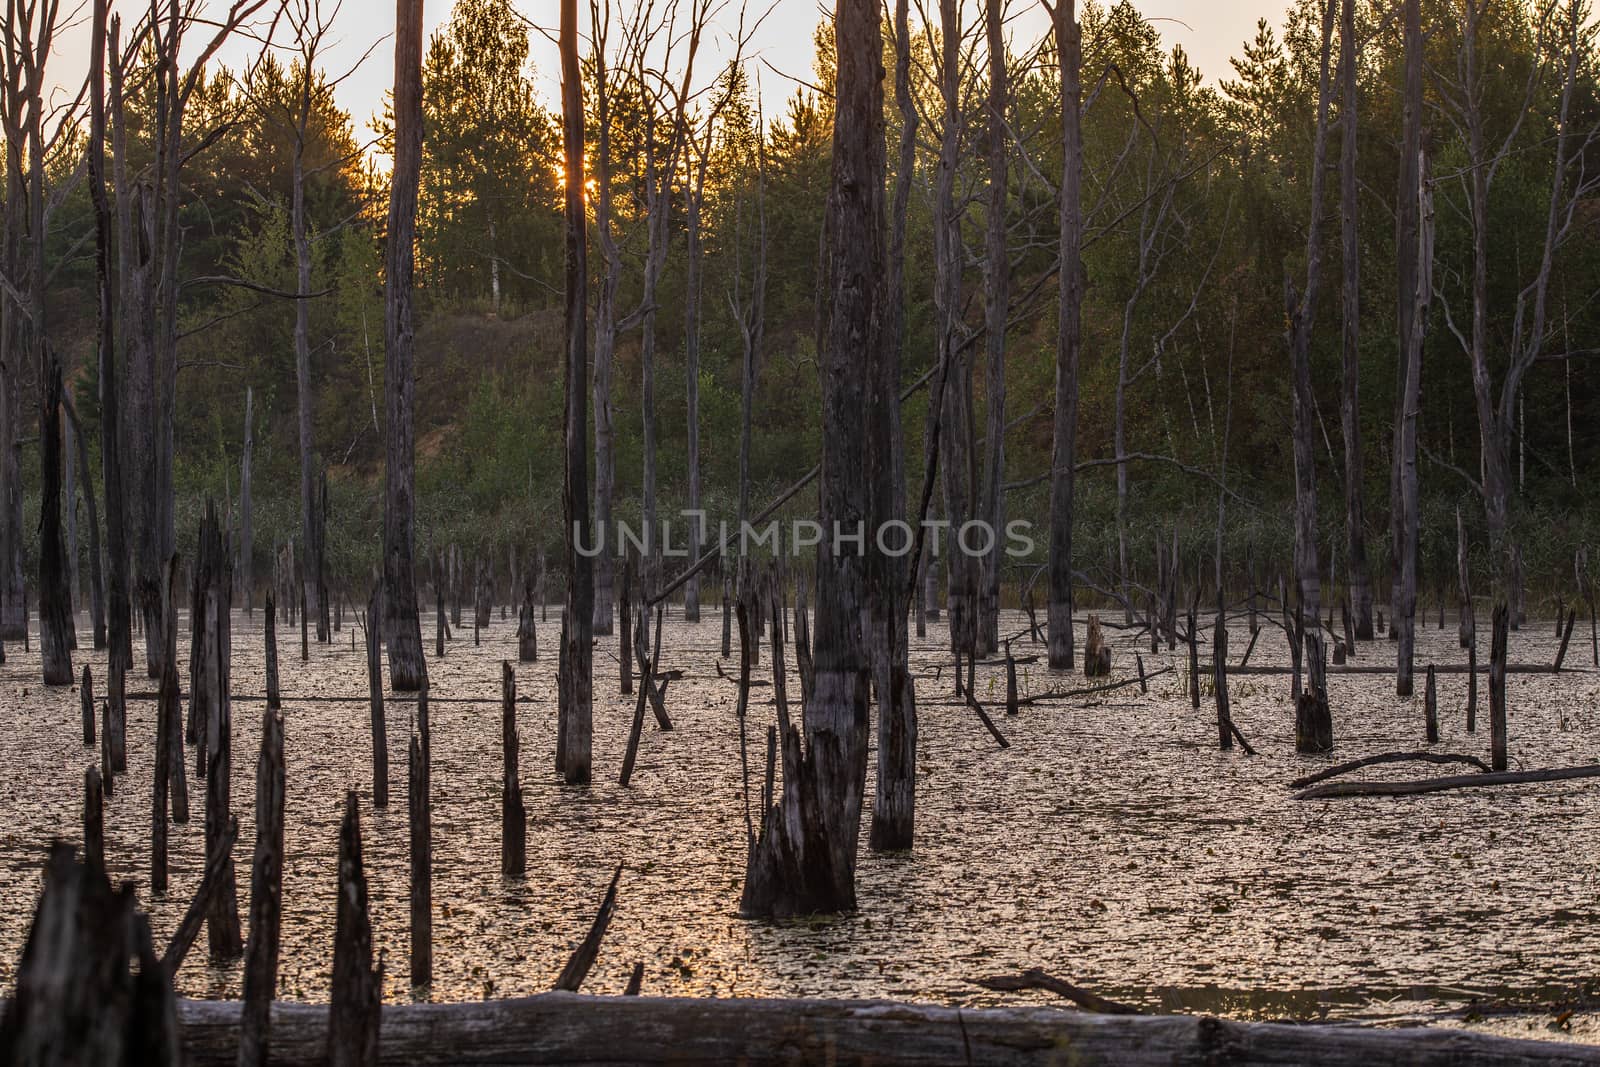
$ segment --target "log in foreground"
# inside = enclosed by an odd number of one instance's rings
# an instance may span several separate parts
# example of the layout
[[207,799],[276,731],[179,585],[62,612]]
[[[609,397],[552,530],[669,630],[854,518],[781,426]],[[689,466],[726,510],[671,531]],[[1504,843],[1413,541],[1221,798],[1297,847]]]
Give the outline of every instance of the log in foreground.
[[[1102,1015],[1039,1007],[974,1010],[879,1001],[657,998],[548,993],[521,999],[450,1004],[387,1005],[382,1016],[381,1063],[591,1063],[758,1064],[815,1062],[891,1064],[1115,1064],[1127,1067],[1216,1062],[1245,1065],[1404,1063],[1419,1066],[1600,1064],[1600,1048],[1427,1028],[1384,1030],[1353,1027],[1242,1022],[1201,1016]],[[186,1001],[179,1003],[188,1063],[195,1067],[234,1064],[239,1016],[238,1002]],[[325,1006],[279,1003],[273,1006],[273,1060],[284,1067],[324,1063],[327,1010]]]
[[1334,782],[1313,787],[1296,794],[1295,799],[1301,800],[1359,796],[1406,796],[1465,788],[1552,782],[1574,779],[1600,777],[1600,764],[1516,772],[1496,772],[1440,777],[1428,779],[1390,782],[1368,781]]

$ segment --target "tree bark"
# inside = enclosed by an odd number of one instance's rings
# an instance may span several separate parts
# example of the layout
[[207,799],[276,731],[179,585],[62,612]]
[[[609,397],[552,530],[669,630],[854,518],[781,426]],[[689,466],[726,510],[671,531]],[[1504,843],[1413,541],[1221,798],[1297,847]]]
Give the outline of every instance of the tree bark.
[[107,648],[107,634],[104,575],[102,561],[98,505],[89,467],[87,443],[70,394],[63,394],[63,407],[70,423],[72,434],[77,446],[75,450],[86,508],[91,593],[90,602],[91,623],[94,649]]
[[1396,691],[1401,697],[1412,694],[1418,555],[1418,505],[1417,426],[1425,313],[1431,273],[1423,215],[1423,45],[1420,0],[1403,0],[1403,29],[1404,47],[1403,138],[1397,209],[1397,275],[1400,354],[1392,459],[1391,496],[1392,554],[1395,578],[1391,606],[1397,645]]
[[[591,558],[578,551],[579,544],[594,544],[589,527],[586,445],[587,371],[586,348],[586,220],[582,168],[569,167],[565,177],[565,403],[564,408],[565,450],[563,503],[567,590],[559,710],[565,740],[559,754],[566,783],[587,786],[591,776],[592,706],[592,648],[594,581]],[[560,48],[562,69],[563,145],[566,159],[584,158],[584,120],[576,0],[560,0]]]
[[942,98],[942,126],[934,187],[933,236],[935,266],[934,294],[939,365],[945,369],[943,387],[930,392],[931,418],[939,420],[939,468],[945,511],[950,522],[947,561],[950,648],[955,655],[971,658],[978,655],[977,603],[979,576],[978,560],[961,546],[961,531],[968,522],[978,517],[977,480],[972,403],[974,369],[963,340],[961,281],[965,255],[955,194],[956,173],[960,165],[961,99],[961,10],[957,0],[940,0],[941,48],[937,71]]
[[[75,680],[71,658],[71,640],[70,593],[61,526],[61,425],[62,373],[53,351],[42,336],[35,341],[38,347],[41,390],[40,423],[41,487],[39,609],[40,648],[43,680],[46,685],[71,685]],[[34,329],[40,329],[40,320],[35,320]],[[36,302],[36,307],[42,305],[42,295]]]
[[1081,260],[1082,221],[1080,197],[1082,158],[1080,101],[1081,33],[1076,16],[1076,0],[1056,0],[1053,26],[1061,65],[1060,96],[1063,130],[1063,153],[1059,225],[1060,242],[1058,319],[1051,471],[1049,556],[1048,561],[1047,647],[1049,668],[1071,670],[1074,664],[1072,620],[1073,589],[1071,560],[1079,353],[1081,345],[1081,309],[1084,281]]
[[1314,442],[1316,407],[1310,364],[1310,347],[1321,268],[1324,176],[1330,91],[1330,66],[1335,0],[1323,0],[1316,122],[1312,154],[1310,192],[1310,223],[1307,230],[1305,287],[1298,300],[1294,299],[1292,282],[1287,286],[1293,387],[1294,466],[1296,494],[1295,561],[1302,613],[1315,626],[1320,617],[1321,591],[1317,530],[1316,456]]
[[986,656],[999,648],[999,614],[1005,519],[1005,428],[1006,394],[1005,342],[1009,295],[1009,264],[1006,240],[1006,217],[1008,198],[1007,146],[1007,60],[1003,29],[1003,0],[985,0],[985,25],[989,57],[988,144],[988,191],[985,252],[985,318],[987,411],[980,515],[993,533],[991,546],[981,557],[977,612],[977,652]]
[[[878,695],[878,746],[876,793],[868,844],[874,851],[908,850],[914,842],[916,762],[918,723],[913,680],[908,671],[908,646],[904,602],[892,595],[898,589],[920,604],[915,572],[909,572],[904,556],[884,560],[889,596],[873,598],[873,649]],[[906,314],[904,273],[907,217],[914,176],[918,115],[911,96],[909,0],[895,0],[894,88],[901,124],[891,215],[885,290],[882,382],[897,391],[903,352]],[[904,445],[897,399],[892,392],[885,412],[887,440],[874,433],[876,447],[888,446],[888,519],[904,521],[907,503]],[[807,601],[802,584],[796,607],[796,623],[807,622]],[[812,672],[801,660],[802,693],[809,701]],[[809,629],[795,635],[801,656],[809,658]]]
[[398,691],[417,691],[427,684],[427,670],[422,646],[413,563],[415,470],[414,427],[414,330],[412,296],[415,227],[422,144],[421,69],[423,27],[422,0],[397,0],[394,95],[395,145],[389,209],[386,272],[386,411],[387,415],[384,526],[384,634],[388,642],[391,687]]
[[[819,519],[825,531],[853,532],[857,523],[875,518],[871,502],[890,470],[883,453],[869,444],[860,429],[872,425],[874,393],[881,393],[884,362],[884,158],[880,12],[876,0],[838,0],[834,18],[839,46],[830,188],[825,227],[826,252],[821,279],[828,302],[818,347],[823,398],[823,445]],[[848,552],[849,543],[819,545],[812,698],[803,709],[804,744],[779,703],[784,767],[780,817],[769,821],[750,852],[740,911],[748,915],[772,917],[853,910],[856,900],[854,878],[866,768],[871,659],[861,632],[863,609],[888,590],[875,587],[882,568],[870,560],[872,531],[863,531],[869,544]]]
[[1356,35],[1355,0],[1342,0],[1339,61],[1341,137],[1340,186],[1342,270],[1342,378],[1341,411],[1344,451],[1347,576],[1350,609],[1354,612],[1354,636],[1362,641],[1373,639],[1373,594],[1365,539],[1364,470],[1362,456],[1359,392],[1360,256],[1358,233],[1359,189],[1357,173],[1358,95],[1357,67],[1360,45]]

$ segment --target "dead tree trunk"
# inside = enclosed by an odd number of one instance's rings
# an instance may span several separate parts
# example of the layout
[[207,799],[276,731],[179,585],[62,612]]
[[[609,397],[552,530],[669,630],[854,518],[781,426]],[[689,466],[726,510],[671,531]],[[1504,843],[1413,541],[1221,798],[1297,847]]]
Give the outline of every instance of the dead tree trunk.
[[1360,260],[1358,232],[1358,180],[1357,176],[1358,94],[1357,68],[1360,45],[1356,35],[1355,0],[1343,0],[1341,10],[1339,71],[1341,136],[1340,187],[1342,270],[1342,373],[1341,416],[1344,450],[1346,549],[1350,609],[1354,612],[1353,631],[1356,640],[1373,639],[1373,593],[1366,544],[1359,392]]
[[1393,626],[1397,641],[1396,691],[1401,697],[1412,694],[1418,557],[1418,502],[1417,431],[1425,309],[1431,285],[1431,267],[1423,208],[1423,46],[1420,0],[1403,0],[1404,71],[1403,138],[1397,209],[1397,275],[1400,352],[1391,485],[1392,554],[1395,575],[1392,599]]
[[252,864],[250,925],[244,973],[238,1067],[258,1067],[270,1061],[270,1008],[277,987],[282,903],[282,882],[285,791],[284,722],[279,704],[274,602],[269,598],[265,607],[265,633],[267,701],[264,713],[256,782],[256,841]]
[[1495,771],[1507,771],[1507,736],[1506,665],[1508,646],[1509,614],[1507,606],[1503,602],[1494,609],[1493,630],[1489,679],[1490,724],[1491,732],[1491,768]]
[[[587,297],[586,223],[582,169],[571,167],[565,178],[566,261],[565,284],[565,457],[563,494],[567,581],[560,711],[565,743],[560,756],[566,783],[587,786],[591,775],[592,704],[592,646],[594,586],[592,559],[578,550],[580,544],[594,544],[589,530],[586,412],[587,403],[586,314]],[[560,47],[562,68],[563,142],[566,159],[581,159],[584,151],[584,112],[579,58],[576,0],[560,0]]]
[[1324,176],[1330,91],[1330,65],[1334,15],[1333,0],[1323,2],[1316,123],[1313,144],[1310,189],[1310,223],[1307,231],[1304,291],[1296,298],[1293,282],[1285,282],[1293,375],[1293,449],[1296,493],[1295,564],[1302,613],[1315,625],[1320,618],[1321,592],[1317,539],[1317,502],[1314,435],[1317,418],[1310,363],[1310,347],[1321,268]]
[[107,633],[104,572],[102,565],[99,513],[88,461],[87,443],[70,394],[63,393],[63,408],[68,418],[76,445],[76,457],[86,508],[90,580],[91,589],[90,606],[93,648],[98,649],[107,647]]
[[62,373],[54,354],[41,339],[40,381],[41,385],[40,444],[42,475],[40,534],[40,570],[39,589],[40,645],[43,680],[46,685],[70,685],[74,680],[70,649],[72,628],[68,574],[61,528],[61,425]]
[[[193,700],[205,710],[206,795],[205,834],[208,856],[215,848],[231,822],[231,636],[230,631],[232,576],[223,534],[215,508],[209,502],[198,540],[195,572],[196,604],[201,610],[198,617],[191,615],[191,626],[202,634],[203,668],[192,680]],[[243,953],[234,867],[230,856],[225,862],[218,891],[213,895],[206,911],[209,952],[213,961],[230,961]]]
[[1076,0],[1057,0],[1054,10],[1054,32],[1061,69],[1060,104],[1063,133],[1063,149],[1059,228],[1060,243],[1059,290],[1051,471],[1047,620],[1048,662],[1051,669],[1070,670],[1074,664],[1072,620],[1072,526],[1078,387],[1077,377],[1081,334],[1081,309],[1084,281],[1081,259],[1082,221],[1080,197],[1082,161],[1081,114],[1081,33],[1076,16]]
[[940,446],[939,469],[945,510],[950,523],[947,593],[950,645],[954,653],[971,659],[979,654],[977,635],[978,559],[961,544],[960,532],[976,514],[976,464],[972,410],[973,368],[963,337],[961,282],[964,253],[955,190],[960,159],[962,55],[961,9],[956,0],[940,0],[941,50],[936,70],[942,97],[942,124],[934,185],[933,226],[937,355],[943,378],[941,387],[930,391],[930,421],[937,420]]
[[401,692],[424,689],[428,676],[422,647],[413,563],[415,490],[413,324],[412,290],[415,226],[422,146],[421,69],[423,28],[422,0],[397,0],[393,109],[395,122],[386,268],[386,411],[387,415],[384,524],[384,634],[388,644],[391,687]]
[[433,954],[432,933],[431,732],[429,720],[428,691],[425,686],[418,694],[415,728],[411,736],[408,751],[408,815],[410,856],[410,980],[413,988],[431,984]]
[[503,878],[519,879],[526,876],[526,810],[520,785],[519,762],[520,745],[516,719],[516,685],[515,674],[509,662],[502,661],[502,740],[503,750],[501,874]]
[[[595,226],[603,262],[595,313],[593,401],[594,413],[594,513],[598,553],[593,565],[594,597],[592,628],[596,635],[612,634],[615,556],[619,546],[607,542],[616,535],[612,520],[612,501],[615,485],[615,463],[612,394],[612,378],[617,330],[616,305],[622,267],[621,252],[613,232],[613,199],[611,169],[611,87],[607,77],[606,32],[610,21],[603,17],[595,20],[593,51],[597,150],[594,162],[595,184]],[[622,631],[624,640],[631,640],[625,625]]]
[[[882,587],[889,595],[872,598],[872,632],[879,733],[876,794],[868,844],[874,851],[907,850],[914,842],[916,762],[918,721],[913,682],[909,674],[905,600],[919,601],[916,573],[903,556],[884,558],[876,554],[873,561],[883,568]],[[917,117],[910,90],[910,40],[908,0],[895,0],[895,94],[902,124],[891,213],[885,290],[883,364],[871,400],[877,413],[868,423],[875,462],[888,464],[873,486],[876,501],[888,521],[904,521],[907,507],[904,447],[897,396],[905,328],[904,268],[907,214],[914,176]],[[797,656],[804,708],[812,699],[815,671],[812,657],[806,580],[803,574],[798,581],[795,612]]]
[[1003,0],[985,0],[985,24],[989,58],[987,137],[988,187],[985,253],[985,319],[987,412],[980,514],[991,530],[990,549],[981,556],[977,609],[977,651],[985,655],[998,650],[1002,546],[1000,534],[1005,528],[1005,423],[1006,399],[1005,342],[1009,295],[1009,264],[1006,237],[1008,190],[1007,151],[1007,59],[1003,27]]
[[252,504],[253,424],[253,390],[247,386],[246,397],[244,435],[241,462],[240,531],[239,557],[241,574],[240,588],[247,617],[253,615],[254,576],[253,571],[254,538]]
[[328,1017],[326,1058],[331,1067],[376,1067],[378,1061],[382,982],[382,964],[374,969],[372,933],[368,910],[368,888],[363,866],[357,794],[353,790],[346,793],[339,847],[335,942]]
[[[769,822],[750,853],[740,911],[748,915],[779,916],[850,910],[855,906],[855,868],[866,767],[871,658],[860,636],[861,612],[877,593],[865,545],[851,553],[846,543],[824,559],[819,548],[813,696],[802,712],[806,746],[779,703],[784,764],[781,818]],[[859,431],[871,419],[870,384],[881,374],[884,294],[884,159],[880,13],[876,0],[838,0],[835,22],[839,44],[836,102],[823,279],[827,310],[820,348],[823,390],[823,448],[819,519],[825,531],[871,514],[871,484],[888,474],[884,467],[868,475],[873,452]]]

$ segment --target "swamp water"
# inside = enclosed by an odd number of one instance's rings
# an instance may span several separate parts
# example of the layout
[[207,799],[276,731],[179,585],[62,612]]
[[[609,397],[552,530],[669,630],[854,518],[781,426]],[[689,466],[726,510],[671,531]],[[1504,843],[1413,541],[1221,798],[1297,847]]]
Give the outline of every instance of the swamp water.
[[[1114,631],[1113,681],[1131,677],[1141,649],[1151,685],[991,712],[1012,747],[1000,750],[971,711],[954,702],[942,622],[912,644],[921,717],[916,849],[881,858],[861,849],[856,915],[777,925],[739,919],[745,830],[735,684],[716,675],[721,616],[666,623],[662,666],[686,671],[666,692],[673,732],[647,724],[630,789],[616,784],[635,699],[618,695],[615,637],[600,638],[595,657],[594,786],[570,790],[554,776],[556,612],[552,611],[537,664],[517,665],[522,781],[528,812],[528,879],[508,884],[499,877],[500,660],[515,657],[515,621],[495,620],[476,648],[465,630],[434,660],[431,611],[425,621],[432,693],[435,980],[427,990],[411,989],[407,969],[406,747],[413,702],[388,703],[390,807],[374,810],[364,648],[344,631],[301,663],[297,627],[279,626],[288,788],[280,999],[325,1001],[330,976],[338,825],[345,788],[358,788],[376,944],[385,955],[386,999],[464,1000],[546,991],[590,922],[616,863],[625,863],[617,911],[585,991],[620,993],[636,961],[644,961],[646,995],[885,997],[978,1006],[1052,997],[986,992],[970,980],[1035,966],[1145,1008],[1251,1017],[1471,1025],[1509,1034],[1600,1041],[1600,1014],[1551,1020],[1557,1009],[1462,1019],[1473,997],[1555,1005],[1587,992],[1600,970],[1600,785],[1582,780],[1390,799],[1294,800],[1285,783],[1338,760],[1423,746],[1422,694],[1426,663],[1462,663],[1454,627],[1418,631],[1416,699],[1394,698],[1392,675],[1330,675],[1336,746],[1332,758],[1296,758],[1288,676],[1232,676],[1233,718],[1260,755],[1219,752],[1208,680],[1198,713],[1185,695],[1186,649],[1154,655],[1129,632]],[[80,839],[82,771],[98,757],[82,746],[77,690],[40,686],[36,635],[32,654],[11,643],[0,676],[0,991],[13,986],[50,838]],[[171,833],[171,891],[153,900],[147,891],[154,701],[129,700],[128,769],[106,806],[106,850],[113,880],[132,879],[163,945],[196,890],[203,860],[203,794],[186,748],[193,819]],[[1512,770],[1600,760],[1600,674],[1591,672],[1587,620],[1575,631],[1566,673],[1508,676]],[[261,612],[233,616],[234,806],[242,826],[234,861],[246,910],[263,679]],[[1439,674],[1440,751],[1488,756],[1487,684],[1480,685],[1479,732],[1465,733],[1465,675]],[[176,980],[181,996],[238,997],[242,965],[208,966],[202,936]],[[1557,643],[1547,620],[1511,634],[1511,663],[1550,663]],[[752,794],[759,794],[771,688],[754,689],[749,728]],[[1041,663],[1017,667],[1022,694],[1086,687],[1082,674],[1052,676]],[[1282,631],[1264,625],[1251,665],[1287,663]],[[976,688],[983,701],[1004,701],[1004,668],[978,667]],[[1403,763],[1352,777],[1419,778],[1455,769]],[[1358,648],[1352,664],[1393,665],[1393,644],[1383,638]],[[74,664],[92,663],[96,693],[104,695],[104,654],[79,650]],[[1235,663],[1250,638],[1242,618],[1229,635]],[[155,690],[141,672],[129,677],[130,694]],[[1024,617],[1008,611],[1001,632],[1024,631]],[[769,644],[753,677],[770,678]],[[1018,638],[1018,657],[1044,651]]]

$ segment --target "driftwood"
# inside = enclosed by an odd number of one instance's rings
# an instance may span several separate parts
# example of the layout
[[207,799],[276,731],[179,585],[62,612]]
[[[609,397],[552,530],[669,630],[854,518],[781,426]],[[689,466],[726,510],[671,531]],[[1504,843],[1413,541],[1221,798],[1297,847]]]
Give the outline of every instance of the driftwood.
[[[1040,1007],[975,1009],[869,1001],[623,997],[552,993],[520,999],[450,1004],[396,1004],[383,1011],[381,1053],[384,1063],[454,1063],[545,1064],[583,1062],[705,1064],[741,1063],[751,1065],[806,1062],[942,1065],[1118,1064],[1127,1067],[1164,1067],[1176,1063],[1226,1062],[1239,1065],[1406,1063],[1415,1067],[1501,1067],[1600,1064],[1600,1048],[1427,1028],[1391,1029],[1247,1022],[1200,1016],[1111,1016]],[[236,1056],[238,1002],[186,1001],[179,1003],[188,1061],[193,1067],[231,1067]],[[283,1003],[274,1006],[274,1063],[287,1067],[324,1063],[328,1010],[322,1005]]]
[[617,893],[622,867],[619,863],[615,871],[588,933],[574,951],[558,977],[555,987],[557,991],[577,992],[596,960],[600,946],[615,911]]
[[1504,771],[1395,782],[1359,781],[1330,783],[1302,791],[1294,798],[1300,800],[1360,796],[1408,796],[1464,788],[1551,782],[1575,779],[1600,777],[1600,764],[1593,765],[1515,772]]
[[1016,975],[1001,975],[976,980],[976,984],[994,991],[1012,991],[1039,990],[1056,994],[1089,1011],[1113,1015],[1136,1015],[1144,1013],[1136,1007],[1108,999],[1034,967]]
[[1327,768],[1322,771],[1293,780],[1287,786],[1292,789],[1302,789],[1315,784],[1368,766],[1411,761],[1419,761],[1437,764],[1448,764],[1463,763],[1473,765],[1486,774],[1490,771],[1489,766],[1475,756],[1424,752],[1389,752],[1352,760]]
[[226,879],[232,875],[231,855],[238,833],[238,819],[231,818],[212,846],[205,865],[200,885],[189,907],[172,937],[161,961],[170,975],[176,975],[199,932],[202,922],[207,921],[216,906],[217,897],[227,891]]

